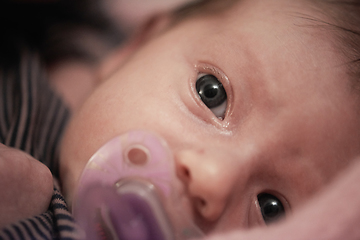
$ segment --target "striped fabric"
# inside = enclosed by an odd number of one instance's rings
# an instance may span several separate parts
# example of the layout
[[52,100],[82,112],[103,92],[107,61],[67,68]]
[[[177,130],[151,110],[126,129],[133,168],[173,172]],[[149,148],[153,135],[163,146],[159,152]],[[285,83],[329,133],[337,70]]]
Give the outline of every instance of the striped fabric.
[[63,197],[58,189],[59,189],[55,179],[54,193],[53,194],[51,203],[48,211],[38,216],[23,220],[13,224],[7,226],[0,230],[0,240],[23,240],[46,239],[50,240],[53,239],[70,240],[81,239],[81,233],[77,230],[77,226],[74,221],[70,213],[67,208],[66,203]]
[[0,70],[0,141],[5,145],[20,149],[30,154],[50,167],[56,177],[58,177],[58,144],[68,116],[68,112],[66,108],[59,98],[50,90],[39,61],[37,57],[28,53],[21,56],[20,65],[1,69]]
[[51,170],[55,179],[54,190],[52,200],[48,211],[42,214],[7,226],[0,230],[0,240],[35,239],[79,239],[79,233],[76,229],[76,226],[66,204],[56,180],[59,174],[58,169],[58,147],[61,136],[69,116],[69,112],[61,100],[51,90],[48,84],[39,60],[37,56],[26,51],[19,59],[18,64],[11,66],[0,66],[0,140],[2,144],[20,149],[30,154],[48,166]]

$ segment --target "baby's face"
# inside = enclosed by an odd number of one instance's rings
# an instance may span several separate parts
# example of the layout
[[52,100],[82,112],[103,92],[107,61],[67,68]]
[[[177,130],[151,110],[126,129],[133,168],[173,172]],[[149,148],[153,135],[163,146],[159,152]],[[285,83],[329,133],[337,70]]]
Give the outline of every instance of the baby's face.
[[[65,136],[61,157],[61,175],[66,196],[71,198],[82,170],[90,157],[98,148],[115,136],[134,129],[150,130],[159,134],[168,142],[175,159],[178,177],[185,187],[184,195],[193,206],[195,221],[205,230],[223,231],[233,228],[246,228],[264,224],[276,219],[283,211],[290,213],[328,182],[356,156],[360,153],[358,97],[350,85],[343,60],[332,44],[335,40],[321,28],[309,27],[305,20],[294,15],[301,13],[315,15],[302,7],[299,1],[274,0],[270,1],[252,1],[243,1],[224,14],[193,19],[184,22],[155,38],[143,47],[120,69],[113,76],[97,89],[74,118]],[[261,213],[267,201],[275,204],[274,211]]]

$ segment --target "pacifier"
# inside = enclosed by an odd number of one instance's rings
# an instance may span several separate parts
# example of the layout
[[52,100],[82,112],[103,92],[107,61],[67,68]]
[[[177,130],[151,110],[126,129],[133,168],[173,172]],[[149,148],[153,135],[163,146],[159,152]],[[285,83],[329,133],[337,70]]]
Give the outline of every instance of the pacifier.
[[183,240],[203,236],[202,232],[198,229],[184,209],[181,196],[179,196],[179,186],[176,182],[174,160],[165,140],[152,133],[144,131],[132,131],[114,138],[101,147],[91,158],[87,164],[81,176],[73,206],[73,211],[75,219],[84,232],[86,240]]

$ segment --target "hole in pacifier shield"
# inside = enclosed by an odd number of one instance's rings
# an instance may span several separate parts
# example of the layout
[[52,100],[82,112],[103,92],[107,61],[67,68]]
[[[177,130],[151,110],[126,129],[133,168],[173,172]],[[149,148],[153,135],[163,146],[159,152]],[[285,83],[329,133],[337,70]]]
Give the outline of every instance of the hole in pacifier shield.
[[138,145],[133,145],[135,146],[131,146],[126,152],[126,159],[131,163],[135,165],[140,165],[138,166],[144,165],[148,162],[149,158],[149,154],[147,150],[143,147]]

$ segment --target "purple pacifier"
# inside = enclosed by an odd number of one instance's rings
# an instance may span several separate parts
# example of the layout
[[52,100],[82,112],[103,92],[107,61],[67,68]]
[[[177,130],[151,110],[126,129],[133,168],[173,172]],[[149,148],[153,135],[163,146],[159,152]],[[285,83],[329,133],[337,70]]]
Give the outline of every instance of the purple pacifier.
[[172,155],[165,141],[155,134],[144,131],[132,131],[114,138],[101,147],[91,158],[85,168],[80,179],[73,208],[73,212],[76,220],[85,233],[85,240],[168,240],[186,239],[203,236],[202,232],[192,223],[189,216],[185,215],[177,189],[174,162]]

